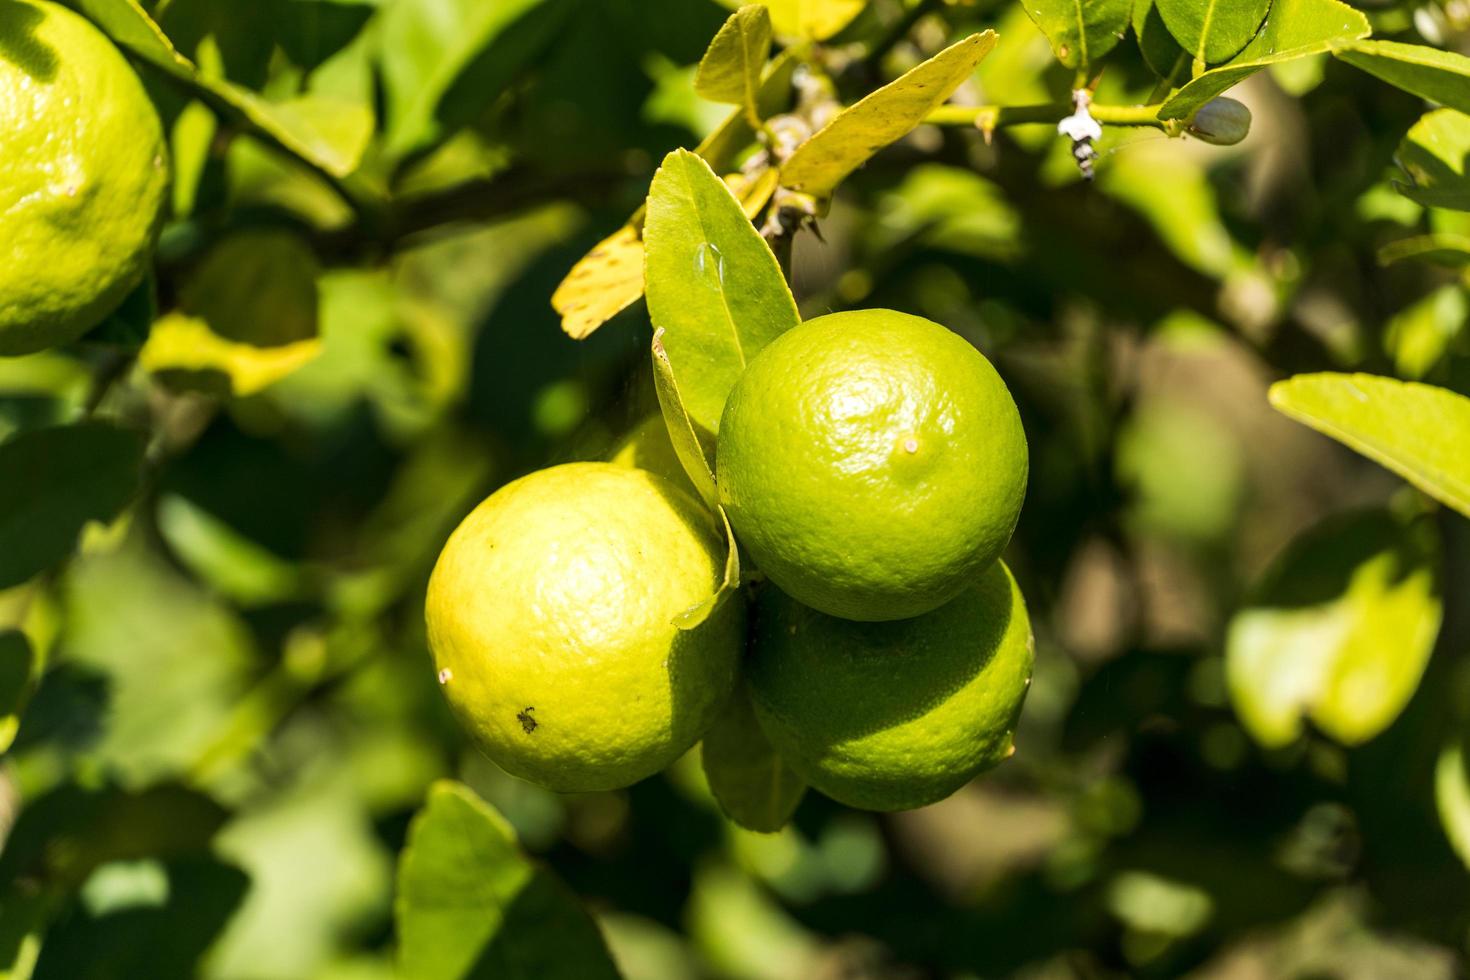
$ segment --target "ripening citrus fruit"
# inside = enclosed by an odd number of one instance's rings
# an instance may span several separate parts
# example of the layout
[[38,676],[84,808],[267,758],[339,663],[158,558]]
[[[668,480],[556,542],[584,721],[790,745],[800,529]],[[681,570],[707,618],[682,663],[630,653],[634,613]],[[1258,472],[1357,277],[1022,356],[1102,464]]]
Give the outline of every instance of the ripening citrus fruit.
[[120,53],[91,23],[64,7],[42,0],[0,0],[0,158],[5,164],[0,189],[0,356],[27,353],[73,340],[102,320],[144,276],[167,184],[166,154],[161,122],[142,85]]
[[1001,554],[1014,529],[1027,485],[1027,447],[1017,408],[992,365],[965,340],[929,320],[890,311],[836,313],[810,320],[780,336],[753,358],[725,405],[718,436],[717,471],[720,496],[738,538],[762,571],[794,598],[828,614],[871,622],[904,618],[931,611],[953,597]]
[[763,729],[789,765],[819,791],[846,805],[873,810],[907,809],[936,802],[1011,754],[1015,726],[1028,685],[1033,658],[1032,636],[1022,596],[1004,563],[995,562],[949,603],[919,618],[883,623],[860,623],[823,615],[768,587],[760,595],[748,672],[749,687]]
[[713,593],[723,573],[724,549],[707,513],[686,494],[655,474],[605,463],[573,463],[542,470],[508,484],[479,505],[451,536],[433,572],[426,601],[428,636],[444,694],[464,726],[488,756],[510,773],[566,793],[627,786],[664,768],[699,740],[731,691],[744,639],[743,606],[733,598],[694,630],[679,630],[672,620]]

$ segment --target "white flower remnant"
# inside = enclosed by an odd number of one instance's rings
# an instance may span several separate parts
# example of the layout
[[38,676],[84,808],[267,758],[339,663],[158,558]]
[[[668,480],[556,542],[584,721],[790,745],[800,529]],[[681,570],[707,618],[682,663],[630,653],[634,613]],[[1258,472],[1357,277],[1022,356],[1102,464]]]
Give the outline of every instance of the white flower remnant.
[[1057,126],[1058,132],[1072,141],[1072,153],[1085,179],[1090,180],[1094,177],[1093,165],[1097,155],[1093,143],[1102,136],[1102,127],[1090,112],[1090,95],[1086,89],[1078,89],[1073,92],[1074,112],[1060,121]]

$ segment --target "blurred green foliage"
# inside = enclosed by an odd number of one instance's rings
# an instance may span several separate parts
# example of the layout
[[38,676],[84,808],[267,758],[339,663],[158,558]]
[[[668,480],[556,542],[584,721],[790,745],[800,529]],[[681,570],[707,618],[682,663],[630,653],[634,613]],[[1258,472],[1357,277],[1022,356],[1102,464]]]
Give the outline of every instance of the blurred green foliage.
[[[828,203],[740,183],[746,212],[797,207],[790,276],[802,314],[885,306],[942,321],[992,357],[1020,403],[1033,455],[1029,498],[1007,560],[1029,598],[1039,657],[1012,761],[937,806],[878,818],[806,793],[779,833],[754,834],[724,819],[695,754],[628,791],[561,797],[505,775],[467,746],[437,694],[422,627],[423,586],[453,525],[494,487],[547,463],[603,457],[658,408],[636,235],[654,167],[671,148],[700,146],[720,177],[752,162],[747,74],[695,90],[696,65],[735,4],[696,0],[71,0],[133,58],[170,132],[175,184],[152,278],[79,344],[0,363],[0,976],[367,980],[472,976],[787,977],[1458,977],[1469,933],[1470,522],[1431,500],[1464,506],[1467,309],[1470,18],[1459,1],[1022,3],[1011,0],[772,0],[776,56],[755,99],[757,114],[828,118],[963,38],[994,28],[995,49],[954,77],[954,107],[1041,106],[1038,118],[902,130],[812,169]],[[1182,119],[1227,87],[1253,114],[1250,136],[1231,148],[1165,137],[1170,125],[1105,125],[1091,184],[1055,130],[1082,72],[1099,107],[1163,106],[1156,120]],[[571,267],[615,232],[636,265],[585,340],[569,339],[549,301]],[[1397,469],[1413,486],[1271,410],[1269,385],[1301,372],[1361,372],[1413,381],[1364,412],[1330,375],[1294,411]],[[782,772],[735,729],[716,780]],[[1348,699],[1323,681],[1349,660],[1378,672]],[[1259,705],[1287,705],[1278,725],[1262,725]]]

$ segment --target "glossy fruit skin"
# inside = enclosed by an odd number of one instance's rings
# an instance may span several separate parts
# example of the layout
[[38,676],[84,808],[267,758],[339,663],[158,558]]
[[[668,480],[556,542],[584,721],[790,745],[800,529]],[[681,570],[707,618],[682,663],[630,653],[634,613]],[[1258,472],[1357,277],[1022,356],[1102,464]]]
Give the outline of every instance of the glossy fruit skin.
[[773,588],[764,588],[757,605],[747,680],[761,726],[791,768],[822,793],[848,806],[884,812],[934,804],[1011,755],[1016,723],[1030,682],[1034,645],[1023,597],[1008,569],[997,561],[948,604],[920,618],[884,623],[859,623],[825,615],[800,604]]
[[87,20],[68,9],[45,0],[0,0],[0,34],[7,42],[0,60],[0,160],[4,160],[5,178],[0,187],[0,349],[0,356],[29,353],[74,340],[105,318],[143,278],[149,262],[168,183],[167,153],[161,121],[137,76],[113,44]]
[[823,612],[849,619],[881,621],[918,616],[949,601],[1001,554],[1014,529],[1025,494],[1028,460],[1025,436],[1015,403],[992,365],[964,339],[930,320],[890,311],[842,312],[812,319],[778,337],[753,359],[726,402],[717,439],[717,477],[720,495],[738,539],[760,570],[792,597]]
[[678,630],[672,618],[711,595],[723,573],[724,548],[707,513],[688,495],[653,473],[606,463],[572,463],[541,470],[508,484],[479,505],[450,537],[431,576],[426,603],[428,638],[443,692],[461,723],[485,753],[508,772],[561,792],[580,792],[625,787],[666,767],[701,739],[732,690],[744,641],[744,601],[734,596],[694,630]]

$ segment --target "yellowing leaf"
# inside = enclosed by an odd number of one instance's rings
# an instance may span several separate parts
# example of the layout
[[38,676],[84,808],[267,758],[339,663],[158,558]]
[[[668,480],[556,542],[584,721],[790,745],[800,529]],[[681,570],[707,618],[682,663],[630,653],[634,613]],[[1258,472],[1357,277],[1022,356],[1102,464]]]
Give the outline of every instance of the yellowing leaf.
[[915,129],[930,111],[945,102],[996,44],[995,31],[986,31],[963,39],[844,110],[795,151],[780,172],[783,186],[820,198],[829,196],[839,183],[881,149]]
[[1339,441],[1389,469],[1447,505],[1470,517],[1470,398],[1442,388],[1369,375],[1324,373],[1299,375],[1276,384],[1270,390],[1270,403],[1283,413]]
[[623,226],[599,243],[575,264],[552,295],[552,306],[562,317],[562,330],[575,339],[583,339],[599,326],[640,298],[643,293],[643,245],[638,226]]
[[[866,5],[867,0],[757,0],[768,9],[774,30],[780,35],[804,39],[823,40],[838,33],[860,13]],[[732,8],[740,6],[742,0],[719,0],[724,6]]]
[[254,394],[292,373],[313,359],[322,351],[322,341],[315,337],[278,346],[257,346],[227,339],[213,332],[204,320],[178,313],[170,313],[158,320],[139,355],[140,365],[151,373],[163,375],[181,386],[218,390],[222,387],[231,394],[242,397]]
[[1297,542],[1258,590],[1258,598],[1234,616],[1227,635],[1226,668],[1230,696],[1246,728],[1262,744],[1274,747],[1288,744],[1300,734],[1305,717],[1339,742],[1356,745],[1371,738],[1391,724],[1415,692],[1438,634],[1442,611],[1436,574],[1437,548],[1428,522],[1405,527],[1387,513],[1371,512],[1321,526]]

